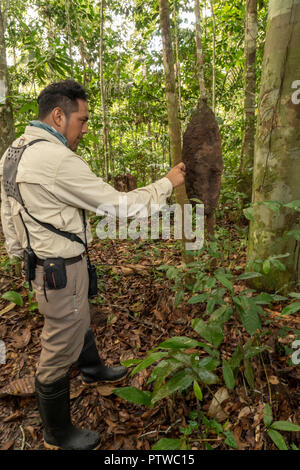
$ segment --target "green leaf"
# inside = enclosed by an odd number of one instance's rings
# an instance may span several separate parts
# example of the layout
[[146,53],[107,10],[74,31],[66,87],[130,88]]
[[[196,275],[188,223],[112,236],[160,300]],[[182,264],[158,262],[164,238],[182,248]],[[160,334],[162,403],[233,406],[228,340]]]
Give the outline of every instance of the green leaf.
[[161,359],[167,355],[169,353],[165,352],[156,352],[151,354],[136,366],[133,370],[130,375],[133,375],[148,367],[154,363],[155,362]]
[[14,291],[9,291],[2,295],[2,298],[16,304],[17,305],[21,307],[22,305],[23,307],[23,299],[21,295],[18,292]]
[[154,404],[158,401],[172,394],[177,391],[181,391],[189,387],[194,380],[190,372],[185,370],[181,370],[175,374],[172,378],[157,390],[153,395],[151,402]]
[[182,290],[180,290],[176,292],[174,303],[176,309],[180,303],[184,300],[184,291]]
[[255,356],[268,349],[267,347],[261,346],[252,346],[254,347],[250,347],[245,350],[245,354],[244,355],[245,359],[250,359],[250,358]]
[[265,260],[267,261],[264,261],[262,269],[263,269],[264,274],[268,274],[270,272],[271,266],[270,260]]
[[240,313],[243,325],[248,333],[252,335],[258,330],[256,329],[261,329],[261,323],[259,318],[256,312],[252,310],[250,310],[246,312],[245,311]]
[[159,363],[153,370],[150,377],[147,382],[147,384],[153,382],[155,379],[158,383],[162,383],[163,381],[167,376],[181,367],[182,367],[182,364],[178,361],[172,358],[166,360],[164,360]]
[[272,408],[271,407],[269,404],[265,404],[264,411],[264,424],[268,427],[270,426],[273,420]]
[[254,388],[255,381],[254,378],[254,374],[253,369],[249,360],[244,360],[244,364],[245,368],[244,374],[247,380],[247,381],[251,388]]
[[225,274],[221,273],[216,273],[215,276],[220,283],[225,287],[231,291],[232,293],[234,292],[233,285],[226,276]]
[[288,448],[285,441],[283,437],[280,433],[275,430],[269,428],[268,433],[269,436],[278,448],[280,450],[288,450]]
[[253,207],[249,207],[249,208],[244,209],[243,212],[246,218],[251,221],[252,220],[254,220],[254,209]]
[[300,426],[288,421],[276,421],[272,423],[271,428],[274,429],[285,431],[294,431],[299,432],[300,430]]
[[296,201],[291,201],[290,203],[286,204],[284,204],[284,207],[290,208],[295,210],[299,212],[300,212],[300,201],[298,200],[294,200]]
[[152,396],[151,392],[146,391],[142,391],[138,389],[135,387],[121,387],[123,388],[119,388],[115,389],[113,393],[122,398],[132,403],[143,405],[150,406],[151,402],[151,396]]
[[234,437],[231,431],[229,430],[223,432],[226,437],[225,444],[226,444],[233,448],[237,449],[238,447]]
[[179,439],[175,439],[161,438],[152,448],[152,450],[177,450],[181,448],[182,441]]
[[214,324],[208,325],[203,320],[198,318],[199,319],[194,319],[192,322],[192,326],[195,331],[202,337],[212,344],[213,346],[218,347],[222,342],[224,338],[224,335],[222,329],[218,324]]
[[224,380],[227,388],[231,390],[233,390],[235,385],[235,380],[234,376],[233,371],[230,365],[227,361],[223,359],[222,368]]
[[142,361],[139,359],[127,359],[129,360],[125,360],[121,362],[122,365],[126,367],[129,367],[136,364],[138,364]]
[[287,315],[292,314],[300,310],[300,302],[294,302],[283,309],[281,315]]
[[167,340],[159,344],[158,348],[173,349],[179,349],[181,348],[186,349],[190,348],[195,347],[199,344],[197,341],[187,337],[181,336],[183,337],[174,337]]
[[287,295],[289,295],[289,296],[298,299],[296,300],[300,300],[300,293],[297,293],[293,292]]
[[[210,317],[210,323],[214,322],[218,323],[217,322],[223,323],[229,319],[233,312],[231,307],[226,306],[228,305],[224,305],[220,307],[213,312]],[[227,315],[224,315],[226,311]]]
[[241,345],[239,344],[231,357],[228,362],[232,369],[238,368],[243,358],[243,351]]
[[202,401],[203,397],[202,391],[199,385],[196,380],[194,380],[193,387],[194,393],[197,399],[201,401]]
[[197,295],[190,298],[187,303],[190,304],[195,304],[203,302],[207,299],[207,294],[199,294],[201,295]]
[[261,273],[253,272],[247,272],[249,273],[245,273],[238,276],[237,279],[240,280],[252,279],[253,278],[262,277],[262,275]]
[[199,368],[193,368],[193,369],[197,374],[199,381],[205,384],[209,385],[217,383],[219,380],[217,376],[213,373],[205,368],[201,367],[197,367]]

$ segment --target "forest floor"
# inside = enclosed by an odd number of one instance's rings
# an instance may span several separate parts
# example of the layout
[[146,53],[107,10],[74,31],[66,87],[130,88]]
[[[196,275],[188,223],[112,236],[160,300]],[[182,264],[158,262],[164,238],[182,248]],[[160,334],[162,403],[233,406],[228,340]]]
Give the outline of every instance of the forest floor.
[[[91,248],[91,255],[94,262],[100,266],[101,276],[100,300],[91,304],[91,324],[101,356],[109,366],[131,358],[144,358],[147,352],[163,341],[174,336],[186,336],[199,340],[199,335],[191,328],[191,319],[203,316],[203,304],[191,305],[183,302],[175,309],[172,283],[164,274],[154,269],[163,264],[176,265],[181,263],[179,245],[172,240],[156,242],[150,241],[103,241],[95,240]],[[106,384],[87,386],[82,384],[78,372],[74,369],[71,375],[71,405],[73,422],[79,426],[97,430],[102,434],[101,450],[149,450],[161,438],[183,438],[190,449],[201,450],[207,448],[222,450],[233,448],[225,442],[226,436],[213,429],[195,429],[185,435],[181,427],[189,427],[189,414],[197,409],[197,402],[192,388],[161,400],[152,408],[130,403],[112,393],[116,385]],[[229,390],[220,408],[215,411],[216,419],[233,434],[238,450],[277,449],[267,433],[264,423],[264,406],[271,402],[274,420],[288,420],[300,424],[299,393],[300,368],[292,365],[288,352],[294,336],[293,332],[300,329],[299,315],[280,317],[282,305],[278,304],[272,309],[264,338],[272,351],[253,358],[252,364],[255,374],[255,386],[252,390],[245,381],[242,371],[237,376],[235,390]],[[0,298],[0,336],[6,343],[6,364],[0,365],[0,450],[30,450],[43,449],[42,427],[34,395],[34,374],[40,351],[40,334],[44,320],[37,310],[29,311],[28,294],[21,280],[5,268],[6,255],[2,239],[1,246],[0,291],[16,290],[23,296],[24,303],[21,308]],[[241,324],[234,318],[225,324],[226,334],[220,349],[222,358],[230,357],[240,339],[247,340],[249,336]],[[231,252],[226,259],[226,264],[232,267],[245,266],[245,250],[233,223],[225,228],[240,249]],[[150,390],[152,385],[146,385],[152,367],[132,376],[128,376],[119,386],[134,386],[143,390]],[[203,398],[200,409],[207,415],[215,392],[222,388],[222,368],[218,367],[217,373],[220,377],[220,383],[209,387],[203,386]],[[282,432],[287,443],[300,448],[300,433]],[[240,280],[234,287],[237,293],[246,287]]]

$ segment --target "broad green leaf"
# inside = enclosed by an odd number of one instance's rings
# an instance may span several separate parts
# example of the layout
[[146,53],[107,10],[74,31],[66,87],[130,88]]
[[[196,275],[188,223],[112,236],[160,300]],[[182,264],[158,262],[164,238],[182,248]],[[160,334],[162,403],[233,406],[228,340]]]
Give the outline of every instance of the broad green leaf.
[[192,326],[195,331],[202,337],[212,344],[213,346],[218,347],[222,342],[224,338],[224,335],[222,329],[219,325],[215,324],[208,325],[206,322],[201,319],[197,318],[199,319],[194,319],[192,322]]
[[284,205],[278,201],[262,201],[262,202],[258,204],[262,204],[266,206],[271,210],[279,214],[280,210],[280,206],[281,207]]
[[223,305],[213,312],[210,317],[210,324],[212,324],[214,322],[218,323],[221,325],[229,320],[233,312],[233,309],[230,307],[226,305]]
[[275,429],[285,431],[294,431],[299,432],[300,430],[300,426],[288,421],[274,421],[271,426],[272,429]]
[[229,430],[225,431],[224,432],[225,437],[226,435],[225,444],[226,444],[233,448],[237,449],[238,447],[234,437],[231,431]]
[[152,447],[152,450],[176,450],[180,449],[182,444],[182,440],[178,439],[174,439],[162,438]]
[[171,349],[186,349],[190,348],[195,347],[199,344],[198,343],[197,341],[187,337],[181,336],[183,337],[174,337],[167,340],[159,344],[158,348]]
[[197,295],[190,298],[187,303],[190,304],[195,304],[203,302],[207,299],[208,295],[209,294],[199,294],[201,295]]
[[289,296],[294,298],[298,300],[300,300],[300,293],[297,293],[293,292],[288,294]]
[[158,401],[172,394],[177,391],[181,391],[189,387],[194,380],[190,372],[185,370],[181,370],[175,374],[172,378],[163,385],[153,394],[151,402],[154,404]]
[[243,351],[241,345],[239,344],[231,357],[228,362],[232,369],[238,368],[243,358]]
[[253,207],[249,207],[249,208],[244,209],[243,212],[246,218],[251,221],[252,220],[254,220],[254,209]]
[[294,200],[287,204],[284,204],[284,207],[290,208],[295,210],[299,212],[300,212],[300,201],[298,200]]
[[184,300],[184,291],[182,290],[178,290],[180,291],[176,292],[174,303],[176,309],[180,303]]
[[135,387],[121,387],[123,388],[118,388],[114,390],[114,394],[132,403],[150,406],[151,402],[151,396],[152,396],[151,392],[146,391],[142,391],[138,389]]
[[227,361],[223,359],[222,368],[224,380],[227,388],[231,390],[233,390],[235,385],[235,380],[234,376],[233,371],[230,365]]
[[257,329],[261,330],[261,323],[258,315],[254,309],[250,307],[250,304],[248,309],[241,312],[240,313],[243,325],[248,333],[252,336],[257,330]]
[[268,427],[270,426],[273,420],[272,408],[271,407],[269,404],[265,404],[264,411],[264,424]]
[[160,360],[168,354],[167,352],[156,352],[151,354],[146,358],[139,364],[134,368],[130,375],[133,375],[148,367],[158,360]]
[[299,311],[300,309],[300,302],[294,302],[283,309],[281,315],[287,315],[292,314]]
[[220,283],[225,287],[231,291],[233,294],[234,290],[233,289],[233,285],[226,276],[225,274],[221,273],[216,273],[215,276]]
[[14,303],[19,306],[23,306],[23,299],[21,295],[17,292],[13,291],[8,291],[2,295],[2,298],[11,302]]
[[275,444],[279,450],[288,450],[288,448],[285,441],[283,437],[278,431],[271,429],[269,429],[268,432],[269,437],[270,437]]
[[263,304],[268,305],[272,303],[274,299],[273,300],[273,296],[267,293],[264,292],[254,297],[253,298],[253,302],[254,300],[255,304]]
[[205,384],[209,385],[217,383],[219,380],[217,376],[212,372],[203,367],[199,367],[194,369],[193,369],[197,374],[199,381]]
[[254,388],[255,381],[254,378],[254,374],[253,369],[249,360],[244,360],[244,364],[245,368],[244,374],[247,380],[247,381],[251,388]]
[[264,260],[263,267],[262,266],[264,274],[268,274],[270,272],[271,266],[270,260],[266,260],[265,262]]
[[133,365],[138,364],[142,361],[139,359],[127,359],[129,360],[125,360],[121,362],[122,365],[128,367],[132,366]]
[[244,355],[245,359],[250,359],[250,358],[255,356],[268,349],[267,347],[261,346],[253,346],[246,349],[245,348],[245,353]]
[[237,277],[238,280],[244,280],[260,277],[262,277],[262,275],[261,273],[253,272],[250,272],[242,274]]
[[194,393],[197,399],[201,401],[202,401],[203,397],[202,391],[199,385],[196,380],[194,380],[193,387]]
[[173,372],[174,372],[181,367],[182,367],[182,364],[178,361],[172,358],[169,359],[165,360],[164,360],[159,363],[153,370],[150,377],[147,382],[147,384],[153,382],[155,379],[158,383],[162,383],[165,378]]

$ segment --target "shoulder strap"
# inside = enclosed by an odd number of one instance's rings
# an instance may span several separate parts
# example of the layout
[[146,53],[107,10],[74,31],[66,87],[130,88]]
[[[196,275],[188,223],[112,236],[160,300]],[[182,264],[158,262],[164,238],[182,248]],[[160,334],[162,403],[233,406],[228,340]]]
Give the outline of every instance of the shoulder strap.
[[[83,242],[83,240],[75,234],[68,232],[59,230],[52,225],[48,223],[42,222],[30,214],[22,198],[18,187],[18,183],[16,183],[16,187],[19,197],[17,198],[13,195],[21,204],[26,213],[37,223],[47,229],[55,233],[68,239],[73,242],[75,241],[79,243],[84,245],[87,252],[87,242]],[[18,157],[14,162],[16,167],[15,170],[15,175],[16,177],[17,168],[24,151],[28,147],[38,142],[43,141],[49,142],[45,139],[36,139],[22,147],[15,147],[11,146],[10,148],[17,156],[17,149],[19,153]],[[20,212],[20,216],[22,220],[25,230],[28,242],[28,245],[30,245],[29,240],[29,234],[26,226]],[[84,222],[85,240],[86,238],[86,230],[85,213],[83,210],[84,216]]]

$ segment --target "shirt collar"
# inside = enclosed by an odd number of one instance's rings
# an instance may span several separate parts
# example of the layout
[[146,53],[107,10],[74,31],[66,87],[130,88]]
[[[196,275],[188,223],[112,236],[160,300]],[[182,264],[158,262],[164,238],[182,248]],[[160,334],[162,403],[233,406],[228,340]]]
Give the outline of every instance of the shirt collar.
[[38,120],[34,120],[29,122],[30,126],[38,127],[47,131],[51,134],[58,138],[66,147],[69,147],[67,139],[58,131],[51,126],[45,123]]

